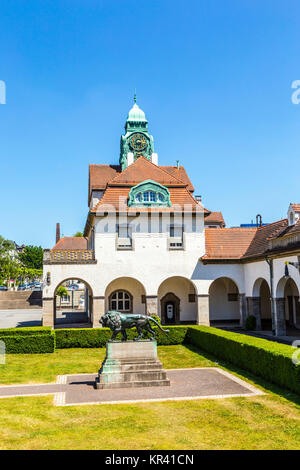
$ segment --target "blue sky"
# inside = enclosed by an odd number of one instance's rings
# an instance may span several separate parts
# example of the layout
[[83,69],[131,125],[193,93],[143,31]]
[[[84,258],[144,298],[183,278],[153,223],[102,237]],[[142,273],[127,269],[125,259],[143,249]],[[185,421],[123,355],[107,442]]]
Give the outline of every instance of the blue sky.
[[258,0],[109,0],[2,0],[0,20],[0,79],[6,82],[6,105],[0,104],[1,200],[0,234],[17,242],[51,247],[54,243],[56,222],[60,222],[65,237],[83,229],[87,213],[88,163],[118,163],[120,138],[136,87],[140,107],[145,111],[161,164],[175,164],[177,159],[184,165],[208,209],[222,211],[228,227],[249,222],[260,212],[265,223],[285,217],[289,202],[300,202],[299,181],[299,165],[300,105],[291,104],[292,82],[300,78],[300,33],[299,22],[300,6],[298,1]]

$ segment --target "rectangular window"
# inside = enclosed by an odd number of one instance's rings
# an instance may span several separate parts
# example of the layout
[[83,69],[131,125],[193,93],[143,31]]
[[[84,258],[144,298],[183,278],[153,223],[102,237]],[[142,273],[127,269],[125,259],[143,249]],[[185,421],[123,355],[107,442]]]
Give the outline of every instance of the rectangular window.
[[229,303],[231,301],[238,301],[238,293],[228,293],[228,299]]
[[170,232],[169,245],[169,249],[183,249],[183,226],[181,225],[170,225]]
[[70,301],[70,296],[68,295],[64,296],[62,296],[62,303],[69,303]]
[[132,229],[129,225],[123,224],[125,225],[118,225],[117,230],[118,230],[118,234],[117,245],[118,249],[132,249]]

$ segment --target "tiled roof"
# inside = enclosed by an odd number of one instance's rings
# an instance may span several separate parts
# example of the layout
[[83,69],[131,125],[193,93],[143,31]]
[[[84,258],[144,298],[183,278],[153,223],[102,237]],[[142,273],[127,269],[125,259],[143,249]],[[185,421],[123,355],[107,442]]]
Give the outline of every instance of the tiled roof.
[[210,224],[219,224],[223,227],[225,227],[225,222],[223,217],[222,212],[212,212],[206,216],[204,221],[205,225]]
[[206,254],[202,257],[203,261],[215,259],[240,259],[244,254],[246,252],[256,233],[257,229],[231,228],[225,228],[221,229],[217,228],[206,228],[205,231]]
[[277,237],[285,230],[288,224],[287,219],[283,219],[276,222],[261,227],[257,229],[255,236],[249,246],[243,257],[244,258],[255,257],[263,255],[267,251],[269,247],[269,241],[268,239]]
[[166,171],[184,183],[187,184],[189,191],[194,192],[194,188],[186,172],[185,168],[181,165],[178,169],[177,166],[158,166],[162,169]]
[[144,157],[139,157],[135,162],[130,165],[122,172],[114,177],[109,183],[109,185],[115,185],[126,184],[135,185],[148,179],[155,181],[161,184],[166,186],[171,185],[177,185],[186,186],[186,184],[160,167],[154,164],[150,161]]
[[[128,186],[117,187],[119,186],[111,186],[106,189],[102,198],[98,203],[91,211],[92,213],[101,212],[113,212],[117,210],[132,212],[147,212],[151,211],[162,212],[173,212],[179,209],[183,210],[185,205],[190,205],[192,210],[201,212],[202,208],[193,197],[186,187],[169,187],[170,196],[172,207],[159,207],[155,208],[151,207],[128,207],[127,205],[129,194],[131,188]],[[205,213],[207,209],[203,209]]]
[[106,188],[108,182],[112,180],[117,174],[121,172],[121,167],[118,165],[102,165],[90,164],[89,167],[89,186],[90,190],[95,189],[102,190]]
[[86,250],[87,248],[87,239],[84,237],[62,237],[56,244],[52,249],[52,251],[71,250]]
[[300,219],[298,222],[293,225],[289,226],[286,223],[286,227],[284,229],[274,236],[270,237],[271,238],[278,238],[283,237],[297,233],[299,233],[300,231]]
[[291,207],[295,210],[293,211],[300,212],[300,204],[297,204],[291,203]]

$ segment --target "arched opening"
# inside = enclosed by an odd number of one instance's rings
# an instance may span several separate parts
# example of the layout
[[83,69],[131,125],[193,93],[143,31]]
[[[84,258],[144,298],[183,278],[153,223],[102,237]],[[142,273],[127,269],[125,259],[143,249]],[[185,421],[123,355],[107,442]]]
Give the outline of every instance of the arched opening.
[[116,310],[122,313],[145,314],[146,312],[146,292],[144,286],[136,279],[128,277],[123,277],[113,280],[107,287],[105,293],[105,311]]
[[88,326],[92,321],[93,292],[91,288],[87,282],[81,279],[75,278],[70,278],[61,282],[56,288],[54,294],[54,325],[60,326],[63,325],[82,326],[80,325]]
[[289,278],[286,283],[284,288],[285,308],[286,315],[287,325],[291,327],[296,326],[300,327],[300,311],[299,296],[299,292],[296,284],[293,279]]
[[226,277],[222,277],[213,281],[209,289],[209,315],[211,324],[219,324],[224,322],[237,324],[240,320],[240,313],[239,290],[236,284],[232,279]]
[[271,301],[271,297],[269,285],[267,281],[263,278],[258,278],[255,282],[253,287],[252,302],[252,312],[249,308],[251,314],[252,314],[257,318],[258,328],[264,330],[272,330],[272,324]]
[[158,302],[159,316],[160,314],[162,324],[195,324],[197,319],[197,298],[195,286],[189,279],[177,276],[164,280],[159,287],[158,292]]

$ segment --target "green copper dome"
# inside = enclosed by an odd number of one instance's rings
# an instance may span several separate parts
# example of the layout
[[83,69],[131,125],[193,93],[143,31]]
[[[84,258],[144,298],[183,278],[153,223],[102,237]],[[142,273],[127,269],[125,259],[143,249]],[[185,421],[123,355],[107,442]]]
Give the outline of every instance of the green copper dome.
[[144,112],[139,107],[136,103],[135,103],[129,112],[128,116],[127,121],[134,122],[147,122],[147,120]]

